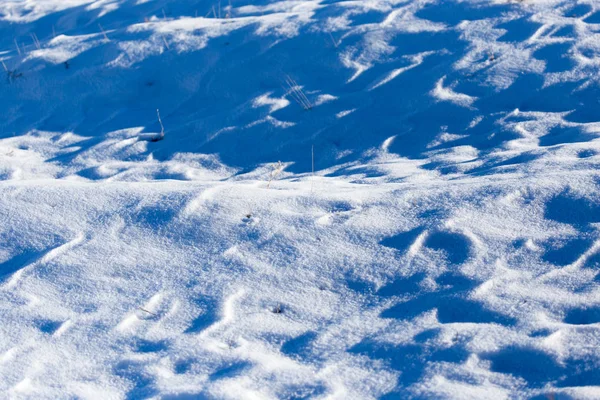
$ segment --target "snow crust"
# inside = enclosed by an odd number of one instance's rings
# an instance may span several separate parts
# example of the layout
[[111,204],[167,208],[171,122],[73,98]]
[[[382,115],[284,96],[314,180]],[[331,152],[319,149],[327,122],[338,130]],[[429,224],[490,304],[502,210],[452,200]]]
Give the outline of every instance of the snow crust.
[[600,399],[600,138],[598,105],[600,66],[600,5],[597,1],[525,0],[370,0],[178,1],[156,0],[0,0],[0,256],[0,397],[14,399],[548,399]]

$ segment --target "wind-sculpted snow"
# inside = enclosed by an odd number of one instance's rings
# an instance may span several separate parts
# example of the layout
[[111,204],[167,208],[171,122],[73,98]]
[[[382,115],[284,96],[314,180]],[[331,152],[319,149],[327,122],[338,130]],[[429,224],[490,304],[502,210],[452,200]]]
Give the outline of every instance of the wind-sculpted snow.
[[407,398],[500,399],[600,399],[600,249],[599,142],[600,5],[597,1],[520,0],[220,1],[117,0],[113,1],[0,0],[0,218],[0,393],[10,399],[255,399],[403,399]]

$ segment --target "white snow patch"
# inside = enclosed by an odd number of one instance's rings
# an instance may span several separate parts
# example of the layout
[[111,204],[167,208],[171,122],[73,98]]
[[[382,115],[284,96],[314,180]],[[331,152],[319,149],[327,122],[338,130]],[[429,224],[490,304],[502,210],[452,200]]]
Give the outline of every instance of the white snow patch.
[[472,103],[477,100],[477,98],[461,93],[454,92],[451,87],[444,87],[445,76],[436,83],[436,87],[432,90],[431,95],[440,101],[448,101],[463,107],[471,107]]

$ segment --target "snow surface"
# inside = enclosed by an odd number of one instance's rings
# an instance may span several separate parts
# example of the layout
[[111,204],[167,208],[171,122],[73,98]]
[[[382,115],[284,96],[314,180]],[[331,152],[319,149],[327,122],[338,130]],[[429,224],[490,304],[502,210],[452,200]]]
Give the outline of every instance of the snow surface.
[[481,399],[600,399],[600,190],[600,3],[594,0],[450,0],[234,0],[230,2],[146,0],[0,0],[0,111],[0,397],[14,399],[395,399],[418,398]]

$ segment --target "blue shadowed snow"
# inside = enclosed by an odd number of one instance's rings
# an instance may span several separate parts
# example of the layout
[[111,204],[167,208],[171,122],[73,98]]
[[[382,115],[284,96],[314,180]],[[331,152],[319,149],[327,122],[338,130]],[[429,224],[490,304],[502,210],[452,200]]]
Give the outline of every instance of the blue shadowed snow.
[[600,7],[595,0],[444,1],[233,0],[229,1],[117,0],[0,0],[0,390],[7,398],[224,399],[410,399],[599,398],[600,250],[600,173],[599,60]]

